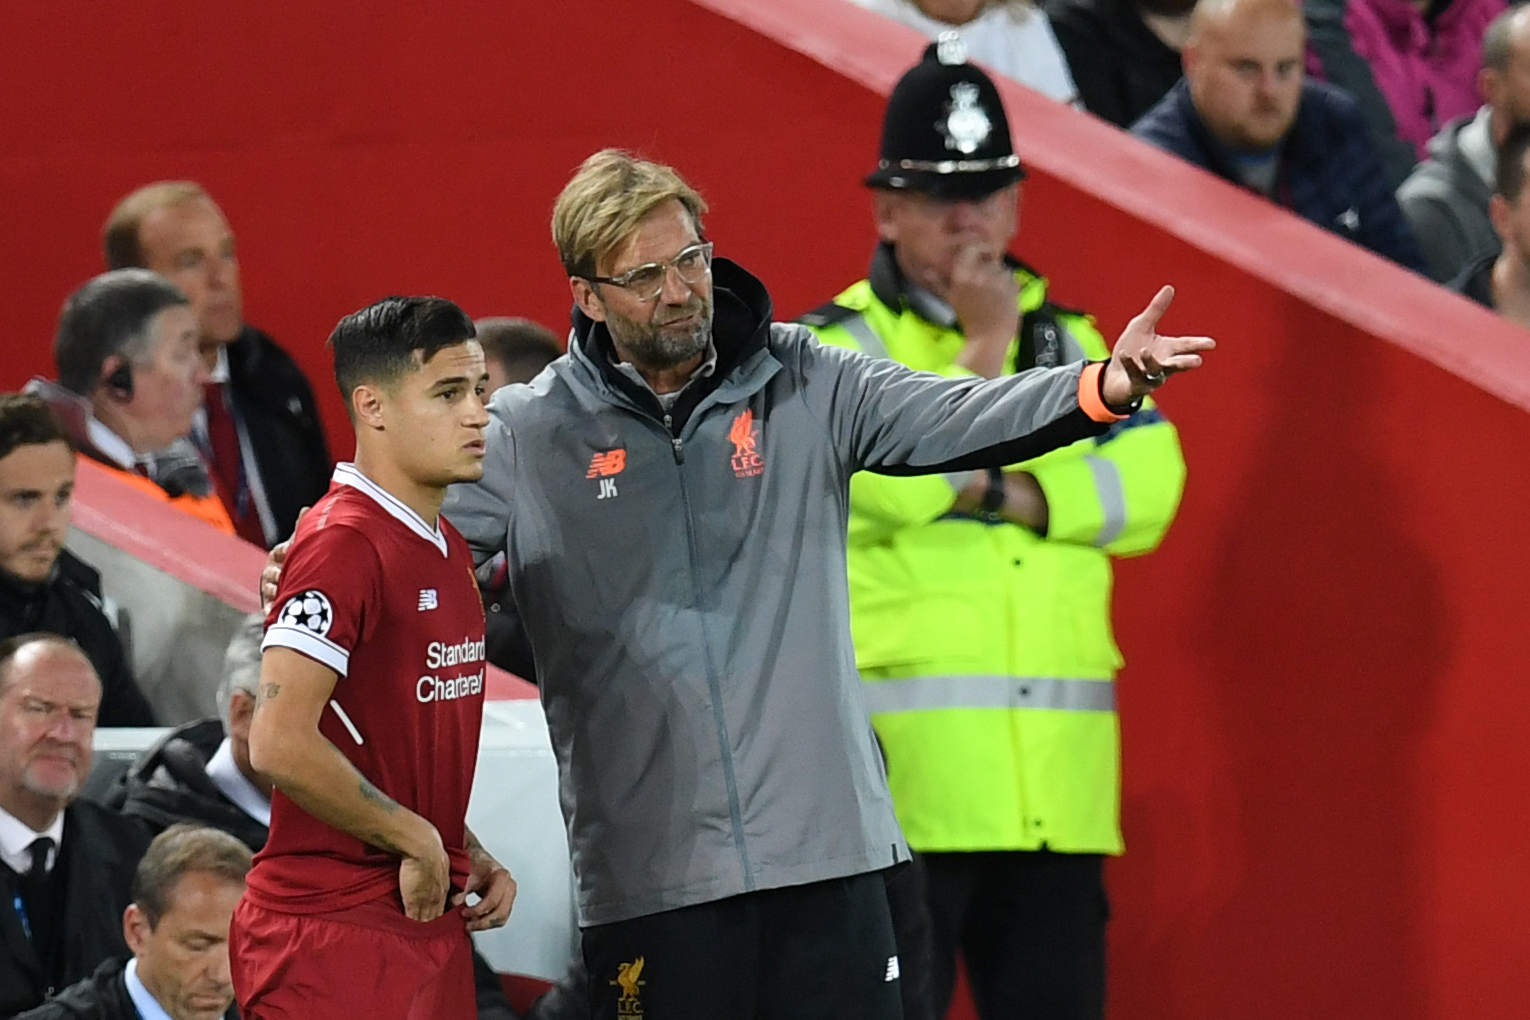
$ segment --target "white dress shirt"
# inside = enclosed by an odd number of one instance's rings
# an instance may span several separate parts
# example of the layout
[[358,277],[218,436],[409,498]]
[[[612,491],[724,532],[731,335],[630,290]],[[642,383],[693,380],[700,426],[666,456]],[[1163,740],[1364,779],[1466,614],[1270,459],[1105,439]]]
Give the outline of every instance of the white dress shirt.
[[1044,13],[1037,7],[1013,0],[990,3],[974,20],[959,26],[947,24],[925,15],[911,0],[853,0],[857,5],[877,12],[911,27],[933,39],[948,31],[958,31],[972,61],[1058,101],[1078,105],[1077,90],[1061,48]]
[[32,864],[31,844],[39,837],[48,837],[54,841],[45,868],[50,872],[56,863],[61,845],[64,822],[63,812],[59,813],[47,830],[38,832],[0,807],[0,860],[18,873],[24,875],[30,871]]
[[206,766],[207,775],[225,796],[248,815],[269,828],[271,810],[269,801],[239,768],[232,754],[231,740],[226,737]]

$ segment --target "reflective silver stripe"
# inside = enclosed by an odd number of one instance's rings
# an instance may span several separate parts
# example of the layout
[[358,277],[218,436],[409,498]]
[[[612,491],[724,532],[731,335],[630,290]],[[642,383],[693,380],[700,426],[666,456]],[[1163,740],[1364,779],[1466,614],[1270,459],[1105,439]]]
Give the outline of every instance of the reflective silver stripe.
[[836,324],[846,330],[857,342],[863,353],[874,358],[887,359],[889,355],[885,345],[881,338],[870,326],[862,314],[855,315]]
[[1008,169],[1020,166],[1020,159],[1016,154],[991,159],[931,161],[905,159],[894,162],[883,159],[879,161],[879,169],[885,170],[895,168],[910,171],[932,172],[942,174],[977,172],[984,172],[996,169]]
[[864,681],[863,688],[870,713],[904,712],[948,708],[1017,708],[1107,712],[1115,710],[1114,681],[982,675],[926,676],[888,680]]
[[1106,457],[1085,456],[1085,461],[1091,471],[1103,512],[1103,520],[1100,529],[1092,541],[1093,546],[1102,547],[1117,539],[1125,528],[1127,509],[1118,466]]

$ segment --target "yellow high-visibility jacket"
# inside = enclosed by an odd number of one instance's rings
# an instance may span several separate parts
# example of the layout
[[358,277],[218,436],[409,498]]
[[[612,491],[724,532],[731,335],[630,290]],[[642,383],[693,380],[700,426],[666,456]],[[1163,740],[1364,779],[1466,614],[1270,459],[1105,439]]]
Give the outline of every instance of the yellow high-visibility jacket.
[[[961,478],[857,475],[852,479],[849,560],[852,630],[873,724],[883,744],[897,813],[911,847],[923,851],[1030,850],[1119,853],[1123,847],[1119,822],[1119,741],[1113,680],[1122,660],[1111,629],[1111,557],[1142,554],[1157,547],[1178,508],[1186,472],[1176,430],[1149,401],[1139,412],[1104,434],[1010,468],[1032,473],[1047,497],[1050,523],[1044,537],[1018,525],[950,513]],[[931,371],[960,375],[954,363],[965,341],[956,328],[933,324],[909,308],[902,297],[864,279],[804,319],[822,340]],[[1016,264],[1023,324],[1008,363],[1049,346],[1059,362],[1107,358],[1108,348],[1089,317],[1046,303],[1046,280]]]

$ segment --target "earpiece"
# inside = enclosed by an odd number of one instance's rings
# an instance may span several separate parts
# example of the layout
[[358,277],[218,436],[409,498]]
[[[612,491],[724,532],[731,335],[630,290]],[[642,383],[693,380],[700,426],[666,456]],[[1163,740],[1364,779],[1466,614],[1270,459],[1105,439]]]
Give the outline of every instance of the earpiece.
[[133,395],[133,381],[131,367],[128,362],[124,361],[105,378],[104,385],[113,396],[124,402],[131,400]]

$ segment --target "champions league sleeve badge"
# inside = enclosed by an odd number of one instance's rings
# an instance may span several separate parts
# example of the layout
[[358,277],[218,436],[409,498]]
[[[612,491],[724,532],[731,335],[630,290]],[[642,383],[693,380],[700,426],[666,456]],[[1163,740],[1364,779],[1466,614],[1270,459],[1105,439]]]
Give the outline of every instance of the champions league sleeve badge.
[[283,624],[300,628],[322,637],[328,634],[333,622],[333,612],[329,599],[319,590],[309,590],[290,598],[279,615],[278,621]]
[[936,127],[944,135],[946,147],[965,155],[972,155],[987,141],[992,131],[992,123],[987,113],[978,102],[980,93],[978,86],[970,82],[958,82],[950,87],[951,102],[946,105],[946,116],[944,122],[937,122]]

